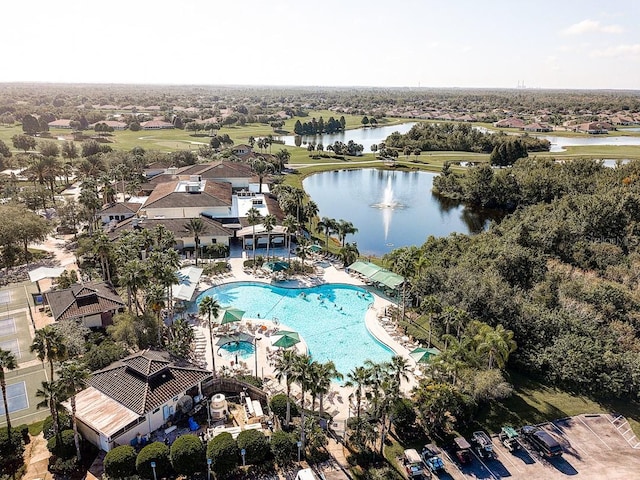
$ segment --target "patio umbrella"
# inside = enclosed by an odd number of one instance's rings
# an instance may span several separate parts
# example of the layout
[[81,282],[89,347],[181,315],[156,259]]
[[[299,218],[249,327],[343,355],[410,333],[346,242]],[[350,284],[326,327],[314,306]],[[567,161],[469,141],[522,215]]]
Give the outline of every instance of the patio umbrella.
[[299,333],[294,331],[286,331],[282,330],[271,334],[274,336],[286,336],[291,337],[295,339],[300,340]]
[[234,307],[229,307],[222,309],[222,318],[220,322],[222,326],[223,325],[229,323],[238,322],[242,320],[245,311],[239,309]]
[[409,353],[410,357],[414,359],[418,363],[429,363],[431,357],[436,355],[441,352],[436,348],[430,348],[418,347],[413,350]]
[[[281,336],[277,341],[273,343],[274,346],[284,348],[289,348],[295,345],[300,342],[299,336],[296,332],[290,332]],[[290,334],[292,333],[295,335]]]

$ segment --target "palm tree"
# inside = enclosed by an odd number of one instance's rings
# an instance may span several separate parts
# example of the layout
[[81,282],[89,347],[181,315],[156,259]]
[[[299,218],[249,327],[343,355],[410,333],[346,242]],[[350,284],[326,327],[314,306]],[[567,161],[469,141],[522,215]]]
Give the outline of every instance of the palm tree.
[[356,437],[359,437],[361,427],[360,422],[362,399],[366,392],[366,388],[370,381],[370,371],[366,368],[362,366],[357,366],[352,371],[347,374],[347,381],[345,385],[350,387],[354,387],[356,391],[351,395],[356,397]]
[[325,234],[325,250],[328,254],[329,248],[329,238],[330,234],[335,232],[337,227],[337,220],[326,217],[322,217],[322,219],[317,223],[316,230],[317,232]]
[[5,371],[10,371],[16,369],[18,365],[15,355],[11,351],[0,349],[0,388],[2,391],[3,402],[7,427],[7,432],[9,443],[12,441],[11,434],[11,423],[6,390]]
[[158,327],[158,331],[157,346],[161,345],[162,328],[161,315],[162,310],[166,305],[166,296],[164,287],[162,285],[155,283],[151,283],[145,290],[145,314],[149,307],[155,316]]
[[36,391],[36,397],[44,399],[36,405],[36,409],[43,408],[49,408],[53,422],[54,436],[58,437],[60,433],[60,428],[59,411],[61,407],[61,403],[64,396],[59,383],[52,381],[50,382],[42,381],[42,388]]
[[259,158],[253,161],[251,165],[254,172],[258,177],[259,181],[259,193],[262,193],[262,188],[263,178],[267,175],[272,172],[273,168],[272,163],[266,162],[263,158]]
[[269,260],[269,252],[270,238],[270,234],[273,230],[276,225],[276,216],[269,214],[263,218],[263,224],[264,228],[267,233],[267,249],[266,256],[268,262]]
[[311,225],[312,221],[317,215],[319,211],[319,208],[316,203],[312,200],[311,200],[307,202],[307,203],[304,207],[304,215],[306,219],[309,224],[309,228],[311,231]]
[[513,339],[513,332],[504,328],[501,324],[497,325],[494,330],[491,326],[485,324],[481,326],[480,330],[474,338],[477,343],[476,351],[480,354],[487,356],[489,370],[496,366],[501,369],[506,365],[509,355],[515,351],[517,347],[516,343]]
[[201,218],[191,218],[188,223],[184,225],[185,230],[193,235],[194,239],[195,247],[195,261],[196,267],[198,264],[198,254],[200,246],[200,235],[207,233],[207,228],[204,222]]
[[255,254],[256,246],[255,229],[255,225],[259,223],[262,219],[261,213],[254,207],[253,207],[247,211],[247,221],[252,227],[252,234],[253,240],[252,238],[253,256],[253,270],[255,271],[256,266],[255,261],[256,252]]
[[358,229],[354,226],[352,222],[346,221],[341,219],[336,222],[336,228],[342,247],[346,246],[345,245],[346,237],[348,234],[354,234],[358,232]]
[[112,250],[112,241],[102,230],[96,235],[94,236],[93,241],[92,250],[99,258],[104,280],[111,283],[111,278],[109,261],[109,257]]
[[132,308],[132,303],[135,304],[136,315],[139,314],[138,290],[148,284],[147,271],[143,262],[136,258],[124,264],[120,269],[119,275],[118,275],[120,284],[127,287],[128,307],[130,312]]
[[319,396],[319,411],[321,416],[323,412],[323,403],[324,397],[330,390],[333,379],[342,380],[344,376],[339,372],[338,372],[333,361],[327,361],[329,362],[317,364],[315,375],[315,391]]
[[206,315],[208,320],[208,325],[210,336],[210,344],[212,360],[212,368],[214,376],[216,375],[215,358],[213,342],[212,326],[211,321],[211,317],[217,317],[220,310],[220,306],[217,300],[210,296],[205,296],[201,301],[199,305],[199,313],[202,315]]
[[297,231],[298,225],[297,221],[296,221],[295,217],[289,214],[285,218],[283,222],[283,226],[285,227],[287,235],[287,240],[288,260],[290,263],[291,257],[291,242],[292,232]]
[[67,359],[67,348],[64,337],[52,325],[48,325],[40,329],[35,331],[34,338],[30,347],[30,351],[36,353],[38,359],[43,362],[46,360],[50,363],[50,381],[54,381],[54,362],[59,362]]
[[359,251],[355,242],[353,243],[348,243],[340,249],[340,254],[342,258],[342,261],[345,267],[350,265],[356,261],[359,256]]
[[76,394],[86,388],[89,376],[89,371],[83,364],[76,362],[65,362],[62,366],[59,372],[59,383],[63,392],[68,396],[70,402],[71,410],[72,423],[74,434],[74,439],[78,461],[81,459],[80,438],[78,432],[76,417]]
[[307,354],[302,354],[296,356],[293,372],[294,372],[295,379],[301,388],[301,426],[302,424],[300,441],[302,450],[304,451],[305,445],[305,394],[310,388],[312,379],[310,374],[313,368],[311,357]]
[[287,404],[285,422],[285,427],[288,428],[290,421],[290,395],[291,385],[295,379],[294,372],[297,354],[292,350],[282,350],[281,355],[276,358],[274,367],[276,379],[280,382],[284,379],[286,386]]

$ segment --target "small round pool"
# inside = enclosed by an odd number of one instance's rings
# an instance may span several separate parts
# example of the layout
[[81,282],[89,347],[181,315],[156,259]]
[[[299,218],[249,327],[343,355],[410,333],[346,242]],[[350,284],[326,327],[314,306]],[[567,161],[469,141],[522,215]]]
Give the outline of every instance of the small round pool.
[[238,357],[236,358],[240,359],[245,360],[253,357],[254,353],[254,348],[252,344],[245,342],[233,342],[220,346],[217,352],[224,356],[232,358]]
[[256,282],[234,282],[208,289],[197,297],[196,306],[204,296],[212,296],[223,306],[233,306],[245,311],[245,318],[277,320],[282,324],[300,333],[306,343],[313,359],[320,362],[333,361],[338,371],[345,375],[368,359],[375,362],[388,361],[394,355],[393,351],[381,343],[370,334],[365,325],[365,315],[374,298],[367,290],[347,284],[328,284],[307,288],[287,288]]

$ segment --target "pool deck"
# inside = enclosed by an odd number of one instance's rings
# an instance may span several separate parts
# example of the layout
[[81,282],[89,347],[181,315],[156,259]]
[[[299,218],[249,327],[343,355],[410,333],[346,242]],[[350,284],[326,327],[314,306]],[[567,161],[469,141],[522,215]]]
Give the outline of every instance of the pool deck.
[[[410,349],[417,345],[397,330],[386,315],[386,310],[394,304],[359,279],[351,275],[335,264],[323,267],[317,266],[317,275],[299,276],[284,282],[278,282],[278,285],[299,288],[338,283],[359,286],[370,291],[374,300],[365,317],[365,324],[372,335],[392,350],[407,359],[412,373],[408,381],[403,381],[401,387],[403,391],[408,392],[416,385],[417,381],[414,374],[419,375],[416,363],[409,355]],[[259,376],[265,379],[265,388],[272,393],[284,391],[284,385],[280,385],[276,380],[272,360],[276,350],[271,344],[280,337],[270,335],[279,328],[288,329],[284,319],[277,325],[270,319],[244,318],[241,328],[257,336],[257,356],[245,359],[239,358],[240,366],[235,365],[235,356],[228,355],[222,356],[216,355],[216,369],[242,369],[249,374],[255,374],[255,363],[257,358]],[[243,266],[245,258],[233,257],[228,260],[232,270],[227,274],[207,281],[201,281],[194,297],[211,287],[233,282],[246,281],[272,284],[271,277],[246,272]],[[333,392],[324,399],[324,409],[334,416],[334,429],[339,431],[344,429],[345,422],[353,410],[349,405],[349,398],[354,390],[334,382]],[[201,345],[201,354],[205,356],[207,368],[211,368],[212,363],[207,322],[201,318],[195,326],[198,341],[207,343]],[[305,353],[307,349],[303,336],[301,343],[295,345],[299,353]],[[214,343],[222,332],[214,328]],[[299,396],[299,392],[295,384],[291,392],[295,396]]]

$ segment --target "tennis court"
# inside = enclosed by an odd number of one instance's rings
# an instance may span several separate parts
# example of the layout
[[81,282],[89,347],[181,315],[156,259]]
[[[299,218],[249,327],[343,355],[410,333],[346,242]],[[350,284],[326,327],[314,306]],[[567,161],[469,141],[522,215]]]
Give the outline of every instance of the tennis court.
[[[27,396],[26,381],[15,383],[7,386],[6,390],[7,396],[7,401],[10,414],[18,411],[27,409],[29,406],[29,402]],[[4,408],[4,404],[0,401],[0,415],[4,415],[5,412]]]

